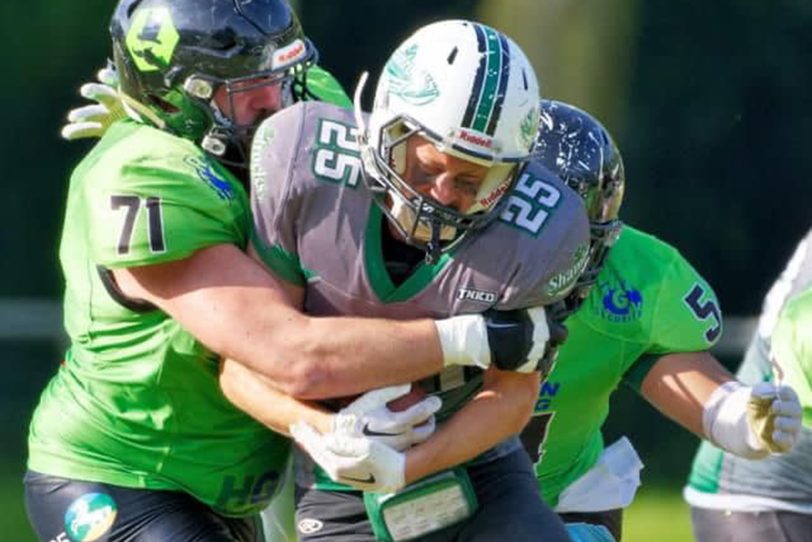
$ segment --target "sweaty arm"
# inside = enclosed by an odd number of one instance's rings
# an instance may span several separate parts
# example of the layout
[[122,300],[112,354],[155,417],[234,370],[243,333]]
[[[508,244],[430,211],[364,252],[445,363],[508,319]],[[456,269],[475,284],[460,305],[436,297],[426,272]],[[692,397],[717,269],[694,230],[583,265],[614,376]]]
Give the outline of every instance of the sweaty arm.
[[442,370],[444,357],[436,325],[431,319],[404,321],[343,317],[310,317],[300,312],[283,286],[256,262],[234,245],[222,244],[200,249],[185,259],[152,265],[114,269],[113,274],[118,287],[127,297],[148,301],[173,317],[209,348],[224,357],[237,360],[266,377],[280,390],[297,397],[312,399],[355,394],[376,387],[419,380]]

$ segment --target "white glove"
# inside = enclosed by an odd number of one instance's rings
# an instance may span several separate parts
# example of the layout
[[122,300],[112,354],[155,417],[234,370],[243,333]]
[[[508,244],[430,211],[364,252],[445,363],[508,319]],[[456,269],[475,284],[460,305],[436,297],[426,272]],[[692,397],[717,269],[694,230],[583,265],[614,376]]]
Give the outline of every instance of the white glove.
[[387,403],[409,393],[411,386],[407,384],[371,390],[362,395],[346,407],[340,410],[333,418],[333,433],[352,437],[367,438],[377,441],[399,451],[404,450],[415,444],[425,441],[434,432],[436,425],[434,415],[442,406],[441,398],[434,396],[428,396],[403,411],[395,412],[387,408]]
[[536,371],[545,353],[550,332],[544,307],[503,311],[489,310],[482,314],[468,314],[435,321],[444,357],[444,365],[471,365],[486,369],[492,365],[501,370],[511,370],[526,373]]
[[730,452],[740,456],[753,459],[762,458],[771,453],[784,453],[790,450],[798,439],[802,423],[800,402],[794,390],[788,386],[776,386],[770,383],[760,383],[753,387],[747,387],[732,381],[724,384],[715,390],[705,405],[703,415],[703,426],[705,434],[713,443]]
[[352,486],[359,490],[389,493],[401,489],[405,484],[405,455],[377,441],[333,433],[322,435],[311,426],[305,423],[291,424],[289,429],[293,438],[312,459],[321,466],[334,481]]
[[75,140],[85,138],[96,138],[101,137],[112,123],[128,116],[121,97],[117,89],[119,82],[118,74],[111,64],[97,72],[98,83],[94,82],[84,84],[80,89],[80,96],[97,103],[76,108],[69,111],[67,118],[68,122],[61,130],[61,137],[67,140]]

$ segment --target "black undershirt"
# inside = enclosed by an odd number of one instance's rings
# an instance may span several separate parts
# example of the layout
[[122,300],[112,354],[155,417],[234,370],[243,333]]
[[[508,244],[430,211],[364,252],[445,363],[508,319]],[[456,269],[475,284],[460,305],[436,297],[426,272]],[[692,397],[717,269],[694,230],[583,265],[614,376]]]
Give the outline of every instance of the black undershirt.
[[425,258],[425,251],[407,244],[395,238],[391,232],[388,220],[382,218],[381,225],[382,231],[381,240],[383,257],[386,269],[390,278],[395,286],[399,286],[412,274],[415,269]]

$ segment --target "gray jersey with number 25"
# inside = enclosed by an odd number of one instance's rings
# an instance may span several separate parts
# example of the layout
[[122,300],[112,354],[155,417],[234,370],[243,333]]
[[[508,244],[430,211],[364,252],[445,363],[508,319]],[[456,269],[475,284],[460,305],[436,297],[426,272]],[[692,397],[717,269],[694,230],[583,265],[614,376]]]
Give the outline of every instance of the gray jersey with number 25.
[[[565,296],[585,263],[588,241],[588,222],[579,196],[546,171],[532,164],[522,175],[497,220],[475,235],[471,235],[432,266],[421,262],[404,282],[395,286],[385,267],[381,240],[384,217],[363,180],[353,111],[318,102],[304,102],[282,111],[265,121],[255,137],[252,155],[252,207],[254,215],[254,245],[266,264],[280,277],[306,288],[305,312],[316,315],[350,315],[398,319],[419,318],[442,318],[463,313],[479,313],[489,308],[509,309],[548,304]],[[443,374],[443,389],[454,388],[466,381],[463,375]]]

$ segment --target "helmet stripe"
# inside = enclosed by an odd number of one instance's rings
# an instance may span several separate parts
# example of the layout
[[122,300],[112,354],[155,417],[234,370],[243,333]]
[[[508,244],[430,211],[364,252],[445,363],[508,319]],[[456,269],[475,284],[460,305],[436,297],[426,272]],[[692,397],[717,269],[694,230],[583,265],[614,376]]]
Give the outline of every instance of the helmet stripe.
[[508,44],[503,35],[484,25],[472,24],[478,43],[478,49],[482,56],[477,71],[466,111],[463,118],[462,126],[488,134],[493,136],[504,102],[504,96],[509,74],[509,55]]
[[475,113],[476,112],[483,80],[487,71],[487,67],[486,42],[483,30],[476,24],[472,24],[477,39],[478,45],[477,49],[481,56],[470,94],[468,103],[461,125],[463,127],[470,127]]
[[478,131],[485,132],[495,104],[495,100],[500,77],[502,73],[502,62],[503,58],[501,44],[497,33],[488,27],[482,27],[485,28],[487,48],[486,56],[487,60],[487,68],[485,77],[481,88],[478,107],[471,128]]
[[490,135],[494,134],[498,122],[503,108],[507,85],[510,74],[510,52],[509,45],[506,38],[503,34],[499,34],[501,48],[502,62],[500,73],[499,84],[494,105],[491,112],[490,121],[486,129],[486,133]]

